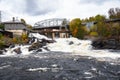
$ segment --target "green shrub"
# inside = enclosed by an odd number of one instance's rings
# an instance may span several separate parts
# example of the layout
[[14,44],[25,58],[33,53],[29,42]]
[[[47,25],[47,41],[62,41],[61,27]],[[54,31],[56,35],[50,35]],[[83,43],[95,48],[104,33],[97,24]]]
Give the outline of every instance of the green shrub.
[[1,49],[4,44],[4,42],[0,40],[0,47]]
[[0,40],[3,36],[0,32]]
[[90,36],[98,37],[98,33],[96,32],[90,32]]
[[26,34],[22,34],[21,37],[22,43],[27,43],[28,41],[28,35]]

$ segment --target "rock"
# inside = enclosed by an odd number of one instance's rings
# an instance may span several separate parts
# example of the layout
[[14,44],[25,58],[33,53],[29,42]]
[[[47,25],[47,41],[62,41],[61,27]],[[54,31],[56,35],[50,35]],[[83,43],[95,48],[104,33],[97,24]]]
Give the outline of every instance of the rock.
[[13,44],[8,47],[10,48],[14,48],[16,46]]
[[42,42],[51,43],[57,42],[54,40],[50,40],[42,39],[41,38]]
[[49,51],[51,50],[47,48],[49,47],[44,47],[45,50]]
[[72,41],[70,41],[69,44],[70,45],[74,44],[74,42]]
[[43,47],[43,44],[38,41],[39,42],[34,43],[30,46],[28,50],[30,51],[35,50],[36,50]]
[[15,50],[12,50],[18,54],[22,53],[20,46],[19,48],[13,49]]
[[47,40],[48,43],[53,43],[57,41],[54,40]]
[[115,49],[120,50],[120,47],[119,42],[118,42],[114,39],[109,39],[105,40],[99,39],[100,40],[96,40],[92,42],[92,46],[96,49]]
[[4,53],[2,52],[4,51],[0,50],[0,55]]
[[104,45],[101,40],[96,40],[98,41],[93,41],[92,43],[92,47],[93,46],[96,48],[102,48]]
[[35,39],[35,37],[31,37],[30,39],[29,37],[29,43],[31,43],[35,42],[36,37]]
[[41,46],[46,46],[47,44],[47,42],[41,42]]
[[[47,45],[47,43],[54,43],[56,41],[54,40],[49,40],[42,38],[44,39],[40,39],[36,41],[34,40],[37,38],[34,37],[33,36],[29,42],[30,43],[32,43],[28,50],[30,51],[39,49]],[[49,51],[49,49],[45,48],[45,50]],[[41,51],[41,50],[40,49],[40,51]]]
[[35,52],[42,52],[42,49],[39,49]]

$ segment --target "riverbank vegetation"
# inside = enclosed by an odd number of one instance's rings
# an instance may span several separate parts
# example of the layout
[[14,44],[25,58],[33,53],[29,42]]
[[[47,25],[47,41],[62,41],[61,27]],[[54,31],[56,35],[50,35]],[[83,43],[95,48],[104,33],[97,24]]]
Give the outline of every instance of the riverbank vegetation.
[[22,35],[17,37],[11,38],[7,36],[2,36],[4,35],[0,34],[0,49],[2,49],[6,47],[9,47],[10,45],[19,44],[24,44],[28,43],[29,39],[28,40],[28,35],[26,34],[22,34]]
[[[120,12],[120,8],[111,8],[110,10],[109,8],[108,15],[109,13],[108,19],[105,15],[101,15],[99,14],[95,16],[94,16],[84,19],[76,18],[72,20],[71,19],[70,26],[70,30],[73,36],[81,39],[85,38],[85,36],[93,37],[97,37],[98,39],[98,37],[103,39],[106,38],[106,39],[109,38],[113,38],[117,40],[120,40],[120,20],[117,22],[117,19],[120,19]],[[84,25],[88,23],[93,23],[93,25],[91,26],[86,26]]]

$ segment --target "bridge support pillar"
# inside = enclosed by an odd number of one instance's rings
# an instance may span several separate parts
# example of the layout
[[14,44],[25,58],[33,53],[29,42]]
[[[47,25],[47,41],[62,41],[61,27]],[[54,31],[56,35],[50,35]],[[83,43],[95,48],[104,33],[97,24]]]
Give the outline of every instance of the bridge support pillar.
[[52,33],[52,37],[54,40],[55,36],[55,33]]
[[69,36],[69,33],[66,33],[66,38],[70,37]]
[[63,37],[62,33],[59,33],[60,38],[62,38]]

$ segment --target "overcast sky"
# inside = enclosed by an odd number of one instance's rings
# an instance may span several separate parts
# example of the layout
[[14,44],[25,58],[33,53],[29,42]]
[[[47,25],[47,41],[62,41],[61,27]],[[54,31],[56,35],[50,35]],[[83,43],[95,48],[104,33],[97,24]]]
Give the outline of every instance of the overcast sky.
[[116,7],[120,8],[120,0],[0,0],[0,9],[2,12],[2,21],[9,21],[13,18],[11,17],[17,17],[19,19],[23,18],[24,19],[25,19],[28,24],[34,25],[35,22],[46,19],[55,18],[65,18],[69,19],[78,18],[82,18],[80,19],[91,17],[89,16],[94,16],[98,14],[105,15],[107,16],[108,14],[108,10],[111,8],[116,8]]

